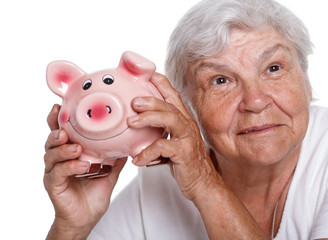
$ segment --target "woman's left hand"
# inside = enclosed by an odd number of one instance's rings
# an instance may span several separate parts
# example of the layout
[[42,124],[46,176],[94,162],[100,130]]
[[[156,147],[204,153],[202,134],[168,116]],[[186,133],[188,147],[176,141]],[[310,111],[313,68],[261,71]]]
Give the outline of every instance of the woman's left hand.
[[164,128],[166,132],[170,134],[170,139],[161,139],[157,140],[151,145],[142,151],[133,161],[136,166],[144,166],[161,157],[169,158],[171,167],[172,173],[181,191],[186,198],[192,201],[198,209],[202,217],[207,232],[210,239],[224,238],[235,239],[269,239],[246,209],[240,200],[224,183],[221,177],[215,168],[206,149],[197,124],[185,108],[179,95],[172,87],[165,76],[156,73],[151,80],[163,96],[164,101],[152,97],[136,98],[133,102],[133,107],[139,114],[127,120],[129,124],[133,128],[152,127],[160,127]]
[[128,119],[128,123],[132,128],[155,127],[159,127],[164,128],[166,132],[170,134],[170,139],[158,139],[133,159],[133,163],[138,166],[145,166],[162,157],[169,158],[173,177],[175,178],[181,191],[187,199],[193,200],[199,190],[202,190],[216,182],[219,176],[208,154],[202,138],[200,132],[198,125],[186,109],[178,93],[170,84],[167,78],[161,74],[155,73],[151,80],[163,97],[165,101],[152,97],[134,98],[132,105],[133,109],[139,113],[138,115]]

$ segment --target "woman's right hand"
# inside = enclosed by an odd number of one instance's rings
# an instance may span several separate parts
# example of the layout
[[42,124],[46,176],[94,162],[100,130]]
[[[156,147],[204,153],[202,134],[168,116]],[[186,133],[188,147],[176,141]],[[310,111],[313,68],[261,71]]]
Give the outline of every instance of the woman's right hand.
[[55,104],[47,119],[51,131],[45,145],[45,154],[44,159],[45,163],[44,184],[47,191],[54,206],[55,212],[55,220],[49,232],[47,239],[85,239],[95,225],[100,219],[108,208],[112,192],[121,171],[126,162],[126,159],[120,159],[114,163],[111,173],[107,176],[95,179],[79,178],[74,177],[75,174],[81,174],[86,172],[89,167],[89,162],[77,160],[82,151],[81,146],[77,144],[69,144],[67,133],[59,128],[57,120],[60,106]]

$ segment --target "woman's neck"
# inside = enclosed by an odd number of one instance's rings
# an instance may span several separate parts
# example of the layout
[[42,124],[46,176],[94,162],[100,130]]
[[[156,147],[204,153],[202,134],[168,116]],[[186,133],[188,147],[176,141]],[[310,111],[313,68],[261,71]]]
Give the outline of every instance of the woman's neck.
[[226,161],[217,157],[217,168],[225,184],[237,195],[254,218],[264,231],[271,234],[274,215],[275,213],[275,233],[278,231],[288,191],[299,157],[301,147],[299,147],[294,149],[294,151],[284,158],[270,165],[264,166],[249,164],[245,161],[236,162],[232,161]]
[[[280,195],[284,185],[287,183],[293,173],[298,161],[300,153],[301,145],[297,147],[282,159],[277,160],[275,163],[266,165],[262,164],[256,165],[248,162],[244,160],[220,159],[220,156],[215,154],[217,162],[217,168],[225,184],[242,199],[254,198],[255,196],[258,201],[261,198],[271,198],[275,195]],[[277,192],[277,194],[273,193]],[[213,160],[213,153],[212,158]]]

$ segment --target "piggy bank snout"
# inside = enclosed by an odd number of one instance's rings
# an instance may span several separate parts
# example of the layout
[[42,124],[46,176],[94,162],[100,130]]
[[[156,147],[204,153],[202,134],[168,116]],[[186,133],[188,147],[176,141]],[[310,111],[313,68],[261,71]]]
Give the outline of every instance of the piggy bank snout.
[[121,127],[118,125],[122,125],[123,119],[126,114],[125,109],[121,102],[114,96],[110,94],[104,93],[94,93],[87,96],[80,100],[76,107],[75,115],[76,121],[76,128],[80,130],[82,134],[88,134],[115,131],[115,129]]
[[111,107],[107,105],[105,104],[107,103],[98,103],[97,105],[93,106],[90,107],[87,111],[87,117],[95,121],[100,121],[110,116],[108,115],[111,114]]

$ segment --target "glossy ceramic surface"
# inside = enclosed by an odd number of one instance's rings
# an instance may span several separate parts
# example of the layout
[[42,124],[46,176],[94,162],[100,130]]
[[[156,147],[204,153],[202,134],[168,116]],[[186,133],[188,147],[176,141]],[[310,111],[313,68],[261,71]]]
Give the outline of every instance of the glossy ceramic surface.
[[131,52],[125,52],[122,56],[119,65],[116,69],[110,69],[88,74],[71,62],[65,61],[55,61],[50,63],[47,68],[47,82],[49,87],[52,91],[63,99],[62,106],[58,119],[60,127],[68,133],[70,141],[81,145],[83,150],[80,160],[92,162],[89,171],[81,176],[101,176],[109,173],[112,165],[116,159],[128,156],[136,156],[140,151],[148,146],[154,141],[163,136],[163,129],[155,128],[131,129],[127,124],[127,118],[137,114],[131,107],[131,103],[134,98],[140,96],[153,96],[162,99],[162,97],[158,91],[150,81],[150,79],[156,68],[154,63],[135,53]]

